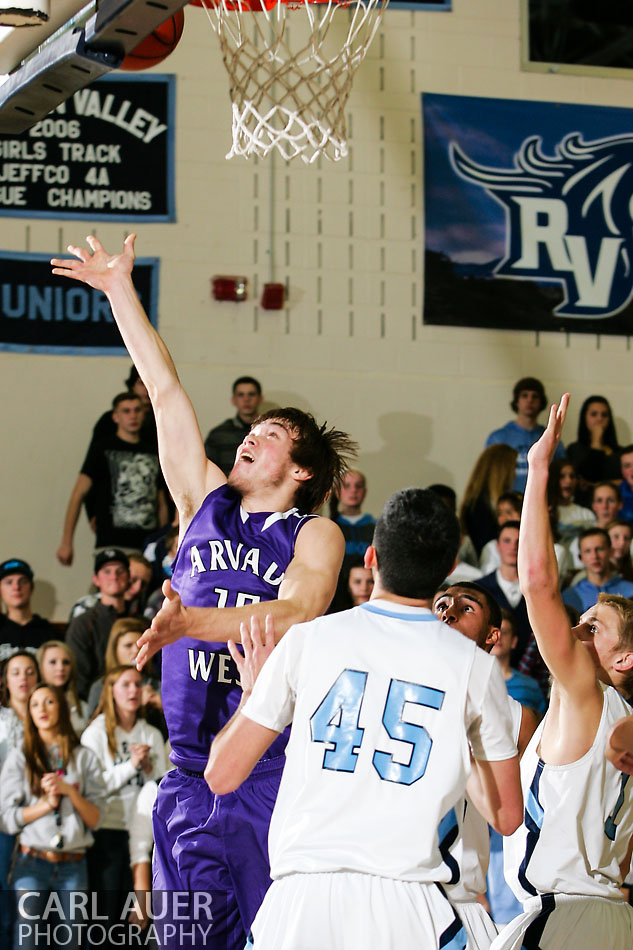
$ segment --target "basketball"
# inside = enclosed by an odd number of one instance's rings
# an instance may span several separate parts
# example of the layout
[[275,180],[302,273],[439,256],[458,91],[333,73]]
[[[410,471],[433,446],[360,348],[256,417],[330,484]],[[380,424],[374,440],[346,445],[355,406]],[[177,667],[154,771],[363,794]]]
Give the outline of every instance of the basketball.
[[120,67],[121,70],[132,71],[142,70],[158,64],[173,52],[181,37],[184,25],[184,11],[180,10],[164,22],[135,47],[133,51],[125,56]]

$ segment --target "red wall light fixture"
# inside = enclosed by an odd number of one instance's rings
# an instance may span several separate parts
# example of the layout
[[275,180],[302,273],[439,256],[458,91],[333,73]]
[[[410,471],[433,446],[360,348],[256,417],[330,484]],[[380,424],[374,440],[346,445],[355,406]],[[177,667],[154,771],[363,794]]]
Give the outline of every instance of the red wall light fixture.
[[216,300],[221,301],[242,302],[247,299],[247,278],[242,276],[228,276],[218,275],[211,278],[212,297]]

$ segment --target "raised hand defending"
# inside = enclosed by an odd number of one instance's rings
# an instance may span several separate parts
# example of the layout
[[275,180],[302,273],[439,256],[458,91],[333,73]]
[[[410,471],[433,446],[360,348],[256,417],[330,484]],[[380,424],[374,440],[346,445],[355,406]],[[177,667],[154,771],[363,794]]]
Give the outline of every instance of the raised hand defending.
[[561,398],[559,405],[555,404],[551,405],[547,426],[540,438],[529,450],[527,458],[530,467],[542,466],[548,470],[559,443],[570,397],[570,393],[564,393]]
[[59,258],[52,258],[53,274],[81,281],[96,289],[106,292],[116,280],[131,273],[135,259],[134,246],[136,235],[132,234],[125,239],[122,253],[109,255],[99,240],[91,235],[86,238],[90,251],[78,246],[69,245],[67,251],[79,260]]

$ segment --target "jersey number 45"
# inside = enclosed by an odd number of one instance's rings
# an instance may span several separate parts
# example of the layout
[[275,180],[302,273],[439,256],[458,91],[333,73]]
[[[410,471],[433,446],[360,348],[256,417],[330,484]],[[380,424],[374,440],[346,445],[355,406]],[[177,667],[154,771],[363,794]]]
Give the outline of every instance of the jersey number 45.
[[[368,677],[368,672],[345,669],[338,677],[311,717],[310,722],[312,741],[332,745],[324,753],[322,768],[352,773],[355,769],[365,730],[358,725]],[[373,753],[372,763],[381,779],[410,786],[425,774],[433,742],[427,730],[422,726],[405,720],[403,716],[406,704],[413,704],[440,710],[446,693],[440,690],[401,680],[391,679],[382,716],[382,723],[389,737],[410,746],[408,765],[394,760],[393,754],[378,750]]]

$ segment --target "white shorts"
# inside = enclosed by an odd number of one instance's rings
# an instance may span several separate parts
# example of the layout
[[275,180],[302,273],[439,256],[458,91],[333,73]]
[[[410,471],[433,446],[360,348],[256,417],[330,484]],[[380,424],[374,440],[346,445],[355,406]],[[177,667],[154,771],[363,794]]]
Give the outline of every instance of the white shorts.
[[254,950],[378,950],[402,950],[416,947],[435,950],[441,945],[448,950],[465,950],[467,937],[462,924],[439,885],[405,882],[361,873],[337,872],[289,875],[274,881],[267,893],[254,921],[248,947]]
[[468,937],[468,950],[488,950],[498,933],[496,925],[481,903],[476,901],[466,902],[452,901],[453,905],[461,920]]
[[506,926],[492,944],[491,950],[520,950],[528,930],[533,941],[529,946],[537,946],[542,950],[630,950],[633,946],[633,908],[623,901],[576,895],[549,895],[532,898],[524,903],[524,912]]

